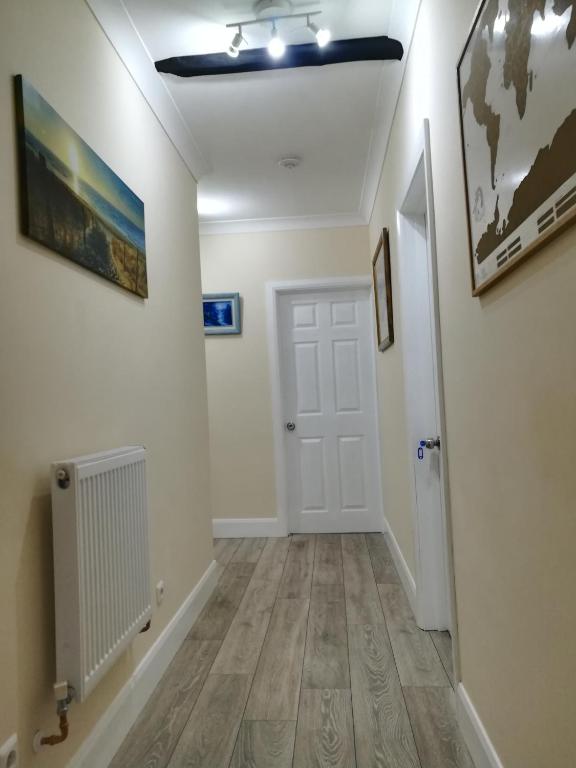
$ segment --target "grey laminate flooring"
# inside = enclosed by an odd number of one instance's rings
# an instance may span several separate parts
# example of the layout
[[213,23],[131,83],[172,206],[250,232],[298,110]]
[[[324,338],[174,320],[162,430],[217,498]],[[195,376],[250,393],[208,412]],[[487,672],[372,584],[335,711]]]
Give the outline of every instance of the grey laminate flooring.
[[223,569],[216,589],[111,764],[109,768],[474,768],[455,721],[449,633],[426,633],[417,627],[383,534],[295,535],[285,539],[216,540],[215,558]]

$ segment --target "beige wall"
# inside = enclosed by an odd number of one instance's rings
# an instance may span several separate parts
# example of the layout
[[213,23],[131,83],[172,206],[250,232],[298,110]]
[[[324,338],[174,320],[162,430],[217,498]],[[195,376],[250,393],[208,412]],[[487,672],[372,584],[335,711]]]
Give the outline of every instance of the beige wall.
[[[201,328],[199,256],[195,206],[196,185],[84,3],[73,0],[11,0],[0,5],[0,401],[0,448],[2,505],[0,512],[0,617],[0,742],[18,730],[23,766],[64,767],[212,560],[207,445],[208,437],[203,333]],[[152,520],[153,579],[166,579],[166,600],[154,616],[152,630],[138,639],[85,703],[71,709],[71,735],[67,743],[32,756],[31,743],[36,728],[51,732],[57,725],[51,687],[55,680],[50,508],[48,467],[52,460],[133,443],[145,443],[149,456],[149,497]],[[11,76],[21,72],[145,202],[150,298],[145,302],[18,235],[15,145]]]
[[[576,349],[575,340],[576,230],[572,229],[479,299],[471,297],[462,166],[459,147],[456,64],[473,17],[477,0],[423,0],[371,227],[372,244],[384,224],[392,229],[393,270],[397,275],[395,223],[414,142],[425,117],[430,118],[436,216],[440,296],[457,591],[463,681],[506,768],[565,768],[573,764],[576,751],[575,639],[576,527],[576,473],[573,468],[576,425]],[[386,477],[398,479],[394,491],[403,510],[409,506],[406,478],[386,446],[390,441],[405,445],[405,428],[396,397],[381,399]],[[395,352],[379,356],[381,385],[397,393],[401,391],[401,328]],[[404,545],[412,537],[407,518],[391,521]]]
[[227,337],[206,337],[210,427],[210,451],[212,467],[213,518],[276,517],[276,510],[271,399],[267,337],[265,294],[265,282],[274,281],[368,274],[370,270],[367,227],[335,229],[201,236],[202,280],[204,292],[226,292],[239,291],[243,298],[243,335]]

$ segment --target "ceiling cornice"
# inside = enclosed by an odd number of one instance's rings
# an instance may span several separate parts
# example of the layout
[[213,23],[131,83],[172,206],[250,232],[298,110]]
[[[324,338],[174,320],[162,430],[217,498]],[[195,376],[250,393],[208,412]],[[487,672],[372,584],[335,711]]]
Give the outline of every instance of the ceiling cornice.
[[347,227],[366,226],[368,222],[360,213],[350,213],[346,214],[339,214],[274,218],[213,221],[200,221],[199,230],[201,236],[214,235],[297,230],[342,228]]
[[84,0],[87,4],[167,135],[196,181],[211,170],[209,162],[201,151],[167,87],[155,70],[154,61],[137,30],[129,13],[122,0]]

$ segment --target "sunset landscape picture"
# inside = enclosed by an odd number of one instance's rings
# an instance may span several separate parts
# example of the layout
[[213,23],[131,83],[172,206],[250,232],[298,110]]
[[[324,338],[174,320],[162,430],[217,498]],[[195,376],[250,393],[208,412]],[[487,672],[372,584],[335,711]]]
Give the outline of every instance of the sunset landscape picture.
[[144,204],[22,76],[16,76],[15,81],[20,154],[21,214],[23,233],[34,240],[143,298],[148,296],[145,237]]

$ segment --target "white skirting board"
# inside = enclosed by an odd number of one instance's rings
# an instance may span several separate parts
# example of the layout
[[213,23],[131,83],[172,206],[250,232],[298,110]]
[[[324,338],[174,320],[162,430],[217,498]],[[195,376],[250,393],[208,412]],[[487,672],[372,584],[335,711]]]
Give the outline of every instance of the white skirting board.
[[[97,723],[88,737],[69,763],[67,768],[106,768],[120,746],[189,632],[215,587],[222,568],[213,560],[200,580],[146,654],[128,681]],[[74,719],[74,704],[71,713],[72,730]]]
[[213,519],[213,532],[214,538],[233,538],[256,537],[282,537],[287,536],[287,530],[286,525],[277,518],[232,518],[228,519]]
[[471,700],[462,683],[458,683],[456,690],[456,705],[458,722],[465,741],[476,768],[504,768],[504,767]]
[[386,521],[387,538],[390,545],[390,551],[412,609],[416,614],[416,584],[413,576],[408,566],[388,521]]

